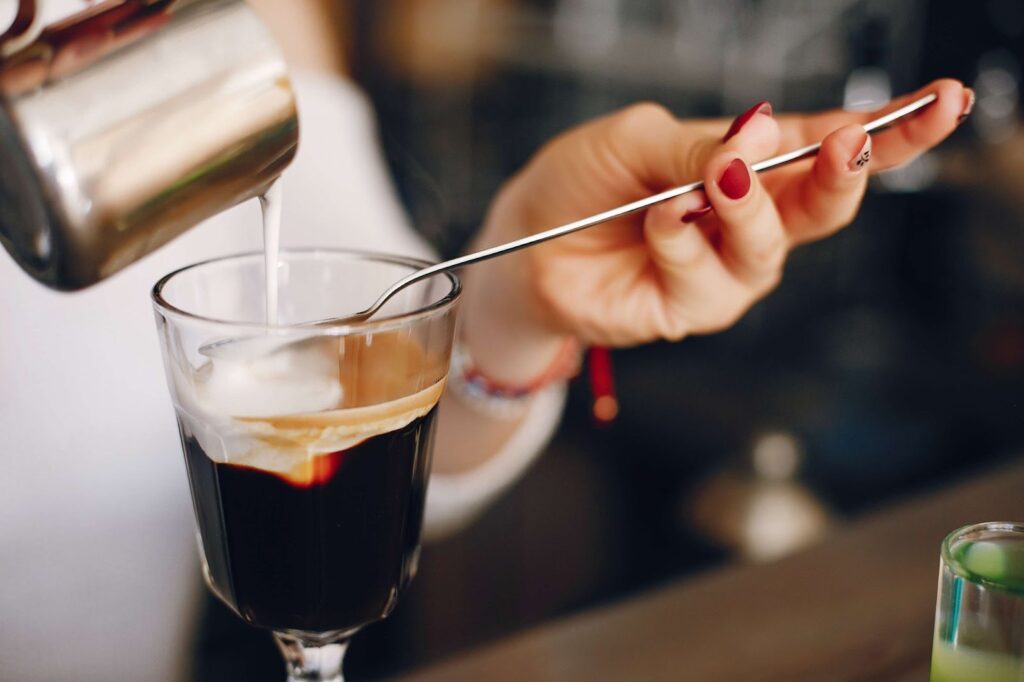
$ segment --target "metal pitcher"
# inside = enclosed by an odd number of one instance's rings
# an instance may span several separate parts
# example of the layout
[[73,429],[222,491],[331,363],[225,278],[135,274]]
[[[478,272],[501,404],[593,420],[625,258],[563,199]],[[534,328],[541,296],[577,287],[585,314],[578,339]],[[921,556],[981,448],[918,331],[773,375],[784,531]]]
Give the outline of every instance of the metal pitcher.
[[42,28],[34,3],[21,0],[17,18],[0,43],[0,241],[25,271],[44,284],[65,291],[89,286],[145,256],[202,220],[265,191],[291,161],[297,149],[298,129],[295,101],[283,58],[268,32],[243,0],[129,0],[105,2]]

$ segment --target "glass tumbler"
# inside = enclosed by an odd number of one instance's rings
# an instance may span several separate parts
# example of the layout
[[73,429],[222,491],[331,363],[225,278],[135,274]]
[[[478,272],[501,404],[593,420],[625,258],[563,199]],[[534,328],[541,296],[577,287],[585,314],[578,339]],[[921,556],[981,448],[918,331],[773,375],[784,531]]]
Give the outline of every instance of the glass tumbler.
[[942,543],[931,673],[931,682],[1024,682],[1024,524],[1005,522],[991,522],[967,526],[950,533]]
[[370,321],[357,324],[307,323],[346,316],[370,304],[390,283],[427,264],[416,260],[360,252],[311,250],[282,252],[278,266],[278,324],[266,324],[267,287],[262,252],[217,259],[182,268],[159,281],[153,291],[156,320],[190,483],[204,576],[213,593],[247,623],[271,631],[283,653],[291,680],[339,680],[348,639],[363,626],[388,616],[415,572],[437,406],[448,374],[460,286],[454,274],[438,274],[403,291]]

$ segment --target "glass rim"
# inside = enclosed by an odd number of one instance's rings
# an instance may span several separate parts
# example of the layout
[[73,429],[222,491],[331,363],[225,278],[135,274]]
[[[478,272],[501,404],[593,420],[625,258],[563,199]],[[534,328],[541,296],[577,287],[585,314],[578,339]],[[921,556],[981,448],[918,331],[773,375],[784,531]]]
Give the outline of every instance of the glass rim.
[[[247,251],[201,260],[176,269],[161,277],[151,289],[151,299],[155,308],[169,317],[219,326],[254,330],[284,335],[296,331],[309,332],[308,323],[270,326],[264,322],[232,321],[190,312],[172,304],[163,295],[164,288],[178,276],[199,268],[229,261],[240,261],[255,258],[264,259],[264,251]],[[375,316],[366,321],[358,322],[328,321],[317,324],[318,334],[339,335],[350,333],[360,333],[396,327],[449,310],[459,299],[462,289],[461,281],[452,271],[443,271],[431,276],[448,278],[451,287],[441,298],[409,312],[385,316]],[[418,258],[360,249],[312,247],[280,249],[279,256],[347,256],[359,260],[410,267],[413,271],[434,265],[429,261]]]
[[941,545],[941,560],[957,576],[976,584],[1006,592],[1017,593],[1018,591],[1002,583],[987,578],[967,569],[961,562],[954,557],[952,551],[955,543],[969,534],[981,531],[990,531],[1014,534],[1019,533],[1024,539],[1024,522],[996,521],[969,524],[956,529],[945,536]]

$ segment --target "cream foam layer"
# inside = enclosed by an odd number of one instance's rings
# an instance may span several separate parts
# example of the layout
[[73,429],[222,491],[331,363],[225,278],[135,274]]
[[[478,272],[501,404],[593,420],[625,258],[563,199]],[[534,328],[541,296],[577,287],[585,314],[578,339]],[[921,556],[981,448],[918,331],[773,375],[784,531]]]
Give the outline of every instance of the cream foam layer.
[[279,414],[313,412],[332,409],[342,403],[344,392],[339,374],[337,344],[319,339],[312,339],[281,346],[270,346],[271,350],[252,357],[227,355],[214,357],[188,376],[179,375],[177,383],[180,397],[201,416],[213,417],[238,416],[270,416]]
[[280,416],[240,417],[203,423],[193,415],[182,414],[206,454],[215,461],[241,465],[284,474],[295,471],[317,456],[349,449],[372,437],[400,429],[429,412],[439,401],[445,382],[441,381],[412,395],[377,405]]
[[439,401],[445,382],[442,380],[418,393],[386,403],[364,407],[339,409],[322,412],[274,417],[236,419],[257,442],[259,446],[234,462],[267,470],[284,471],[293,469],[297,461],[304,461],[312,457],[348,449],[374,436],[398,430],[428,413]]
[[[349,371],[351,366],[341,364],[338,340],[312,339],[292,343],[256,357],[217,356],[195,369],[172,368],[177,408],[185,432],[197,440],[208,457],[218,462],[231,463],[287,474],[304,465],[317,456],[348,449],[369,438],[402,428],[430,411],[440,399],[445,379],[406,395],[372,404],[350,407],[345,404],[381,398],[367,395],[365,382],[370,380],[374,386],[391,388],[390,398],[406,386],[413,391],[420,373],[401,374],[403,354],[388,356],[393,362],[375,364],[379,371],[369,374]],[[394,386],[386,382],[396,377],[401,380]]]

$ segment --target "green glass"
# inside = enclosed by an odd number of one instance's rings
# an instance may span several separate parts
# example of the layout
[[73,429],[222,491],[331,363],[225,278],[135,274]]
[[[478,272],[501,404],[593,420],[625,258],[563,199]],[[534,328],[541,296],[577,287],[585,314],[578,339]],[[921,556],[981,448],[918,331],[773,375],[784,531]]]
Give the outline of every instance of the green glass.
[[942,543],[931,673],[931,682],[1024,682],[1024,524],[1000,522],[971,525],[952,532]]

